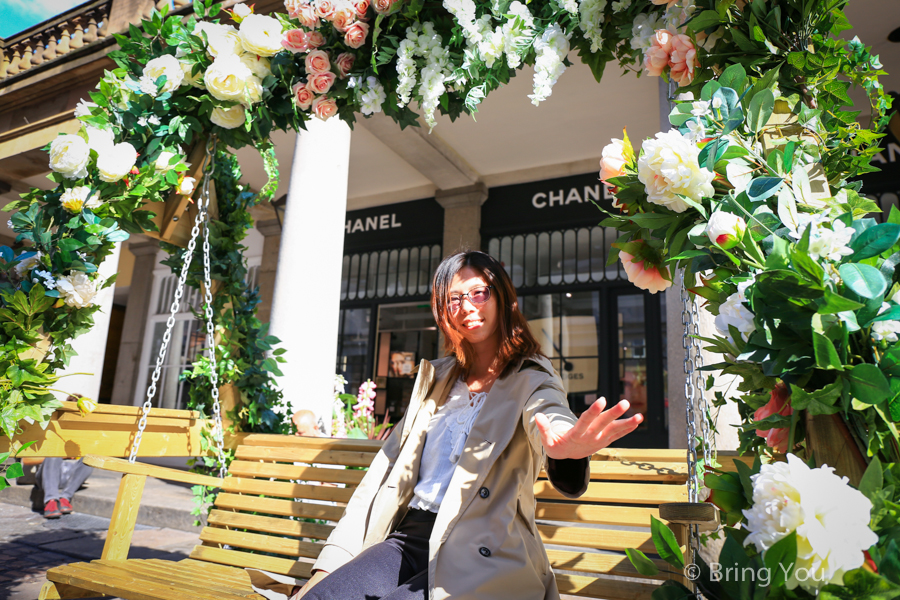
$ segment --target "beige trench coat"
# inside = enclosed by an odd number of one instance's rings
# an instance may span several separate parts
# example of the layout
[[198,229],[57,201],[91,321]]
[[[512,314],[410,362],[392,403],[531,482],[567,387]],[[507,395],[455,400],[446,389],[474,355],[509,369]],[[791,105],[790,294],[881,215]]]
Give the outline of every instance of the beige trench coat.
[[[540,411],[552,421],[575,422],[560,379],[547,358],[537,357],[524,362],[515,373],[495,382],[472,429],[439,510],[430,540],[428,574],[431,600],[467,600],[558,600],[559,596],[549,561],[534,522],[535,500],[533,488],[546,458],[533,415]],[[408,410],[393,431],[350,500],[345,514],[327,541],[314,567],[331,573],[370,546],[383,541],[405,515],[417,481],[427,426],[437,406],[442,405],[452,386],[455,359],[450,357],[430,362],[422,360]],[[589,479],[589,459],[548,462],[551,482],[568,498],[583,495]]]

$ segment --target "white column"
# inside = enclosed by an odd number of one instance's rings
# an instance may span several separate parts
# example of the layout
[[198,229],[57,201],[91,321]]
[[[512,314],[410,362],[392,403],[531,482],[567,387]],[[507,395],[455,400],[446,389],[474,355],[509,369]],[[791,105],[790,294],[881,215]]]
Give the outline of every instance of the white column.
[[330,432],[339,320],[340,291],[351,134],[349,127],[336,118],[324,123],[313,118],[297,136],[280,245],[271,314],[271,333],[281,339],[286,363],[280,366],[285,376],[278,378],[286,400],[294,411],[304,408],[313,411]]
[[[95,304],[102,308],[93,314],[94,325],[89,331],[74,339],[71,344],[78,356],[72,357],[66,369],[59,374],[63,375],[72,374],[59,380],[55,387],[69,393],[84,396],[96,401],[99,395],[110,319],[110,314],[113,303],[115,286],[113,285],[100,291],[94,299]],[[116,243],[112,252],[99,267],[100,282],[117,273],[121,247],[121,243]],[[74,373],[86,373],[90,375],[78,375]],[[65,399],[62,394],[57,394],[61,399]]]

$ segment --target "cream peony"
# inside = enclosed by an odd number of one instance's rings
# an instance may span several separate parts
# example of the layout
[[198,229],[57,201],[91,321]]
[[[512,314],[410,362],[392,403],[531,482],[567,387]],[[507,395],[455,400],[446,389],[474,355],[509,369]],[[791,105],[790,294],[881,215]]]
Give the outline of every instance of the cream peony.
[[242,2],[234,6],[232,10],[235,15],[240,18],[243,19],[253,13],[253,9]]
[[179,182],[176,189],[177,189],[178,194],[186,196],[192,195],[195,188],[196,179],[192,177],[182,177]]
[[51,142],[49,165],[52,170],[61,174],[68,179],[78,179],[87,177],[88,173],[86,168],[90,159],[90,149],[87,142],[81,137],[77,135],[63,135],[56,138]]
[[77,186],[72,188],[65,190],[60,197],[60,202],[64,209],[73,214],[77,214],[81,212],[83,208],[88,208],[92,209],[102,205],[97,191],[91,194],[91,188],[87,186]]
[[672,281],[665,278],[658,267],[654,266],[646,269],[642,259],[635,260],[634,256],[624,251],[620,251],[619,256],[628,279],[632,283],[638,288],[647,290],[652,294],[663,291],[672,285]]
[[725,211],[720,210],[716,212],[711,216],[706,228],[706,233],[711,242],[726,250],[734,247],[742,240],[747,227],[745,221],[741,217]]
[[251,14],[241,21],[239,34],[244,50],[262,57],[269,57],[274,55],[282,49],[282,24],[275,18],[258,14]]
[[610,179],[624,175],[627,162],[625,158],[625,148],[623,140],[614,138],[602,151],[602,157],[600,163],[600,179],[605,182]]
[[245,108],[241,105],[237,105],[226,109],[218,108],[214,108],[209,120],[214,124],[226,129],[233,129],[239,127],[244,124],[246,119],[245,114]]
[[155,82],[159,77],[165,75],[166,81],[159,93],[165,93],[170,92],[176,89],[181,85],[184,75],[184,73],[178,59],[171,55],[164,55],[148,61],[143,70],[143,75],[150,78]]
[[94,284],[85,273],[78,271],[72,271],[68,276],[60,277],[57,281],[57,287],[66,305],[75,308],[85,308],[91,306],[97,291]]
[[261,80],[255,76],[250,76],[245,83],[245,94],[242,103],[249,108],[251,106],[261,101],[262,98],[263,88]]
[[690,206],[678,196],[685,196],[695,201],[714,195],[712,183],[715,173],[700,167],[698,162],[699,148],[676,130],[671,131],[657,133],[654,139],[645,140],[642,147],[643,151],[638,161],[638,178],[644,184],[650,202],[664,206],[678,213],[684,212]]
[[797,537],[797,558],[792,575],[787,582],[788,590],[800,586],[814,595],[823,586],[830,583],[842,585],[844,573],[862,566],[864,561],[863,552],[878,541],[878,536],[869,529],[871,502],[860,492],[850,487],[846,477],[841,478],[834,474],[834,469],[826,466],[811,469],[800,459],[792,454],[787,454],[787,463],[778,462],[762,465],[760,472],[752,477],[753,493],[751,508],[743,510],[750,533],[744,541],[744,545],[754,544],[759,552],[763,553],[794,530]]
[[237,30],[233,27],[228,25],[203,22],[198,22],[192,33],[196,36],[200,36],[205,32],[209,54],[215,58],[220,56],[239,55],[243,50],[242,42]]
[[98,128],[93,126],[86,126],[85,130],[88,140],[88,147],[99,154],[100,153],[110,148],[114,145],[114,135],[112,131]]
[[193,74],[193,64],[182,61],[180,63],[183,75],[181,85],[184,86],[189,85],[198,88],[204,89],[205,85],[203,81],[203,73],[202,68],[197,74]]
[[251,72],[255,76],[261,80],[271,74],[270,61],[266,58],[252,54],[244,53],[240,58],[241,63],[245,65]]
[[170,151],[162,151],[158,156],[155,162],[155,171],[158,173],[165,172],[175,167],[178,163],[177,162],[169,164],[172,158],[178,156],[174,153]]
[[254,76],[251,70],[236,55],[218,57],[207,70],[204,79],[206,87],[215,98],[225,101],[244,101],[245,90],[248,79]]
[[100,175],[100,179],[105,182],[115,182],[120,180],[126,176],[133,168],[137,159],[137,154],[135,149],[130,143],[124,142],[109,147],[98,154],[97,167]]

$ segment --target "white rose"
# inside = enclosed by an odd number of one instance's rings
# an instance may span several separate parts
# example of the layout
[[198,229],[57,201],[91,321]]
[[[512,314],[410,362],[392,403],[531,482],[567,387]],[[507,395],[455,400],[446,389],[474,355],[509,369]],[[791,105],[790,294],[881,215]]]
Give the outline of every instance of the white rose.
[[171,55],[164,55],[148,61],[143,70],[143,75],[148,77],[155,81],[160,77],[166,75],[166,81],[159,93],[171,92],[176,89],[181,85],[184,74],[178,59]]
[[162,151],[155,161],[155,171],[158,173],[165,172],[175,167],[178,163],[170,164],[171,159],[177,155],[175,153],[168,151]]
[[203,80],[203,73],[201,69],[196,75],[192,74],[193,64],[188,62],[180,61],[181,67],[183,74],[181,86],[189,85],[197,88],[206,89]]
[[98,154],[110,148],[114,145],[114,133],[110,130],[106,130],[91,126],[86,126],[85,131],[88,138],[88,147],[98,153]]
[[80,213],[83,208],[88,208],[92,209],[102,205],[98,193],[90,194],[91,188],[87,186],[76,186],[76,187],[65,190],[60,197],[60,201],[64,209],[71,213],[75,214]]
[[239,127],[245,123],[245,111],[243,105],[237,105],[227,109],[215,108],[210,117],[210,121],[214,124],[226,129],[233,129]]
[[247,79],[245,86],[245,95],[242,103],[248,107],[261,101],[262,99],[263,88],[261,80],[257,76],[252,76]]
[[86,141],[78,135],[63,135],[56,138],[51,142],[49,167],[54,171],[58,172],[68,179],[78,179],[86,177],[88,173],[86,168],[90,158],[90,149]]
[[754,279],[738,284],[737,292],[731,295],[719,306],[719,314],[715,318],[714,324],[719,334],[729,340],[734,341],[730,333],[729,325],[734,326],[746,340],[756,328],[753,321],[755,315],[743,304],[747,301],[746,290],[754,283]]
[[239,34],[244,50],[262,57],[273,56],[282,49],[282,25],[278,20],[272,17],[256,14],[251,14],[242,20]]
[[135,149],[130,143],[124,142],[110,147],[99,154],[97,161],[97,166],[100,175],[100,179],[105,182],[115,182],[120,180],[130,172],[134,166],[137,158],[137,154]]
[[[810,469],[803,461],[792,454],[787,454],[787,463],[778,462],[762,465],[760,472],[751,477],[753,488],[752,507],[742,512],[747,519],[746,527],[750,532],[744,542],[744,546],[754,544],[761,554],[792,532],[796,532],[798,555],[791,578],[787,582],[787,589],[795,589],[798,585],[815,595],[820,588],[829,583],[842,585],[844,573],[862,566],[864,561],[863,552],[878,541],[878,536],[869,529],[871,502],[859,491],[849,487],[847,477],[841,478],[834,474],[834,469],[826,466]],[[800,570],[809,575],[798,579],[797,575]]]
[[74,308],[83,308],[91,306],[97,291],[94,284],[85,273],[77,271],[72,271],[68,276],[60,277],[57,281],[57,288],[67,305]]
[[686,196],[697,202],[714,194],[712,183],[715,173],[699,166],[699,148],[676,130],[657,133],[655,138],[644,141],[642,154],[638,160],[638,178],[645,186],[650,202],[664,206],[678,213],[684,212],[689,206],[678,195]]
[[193,192],[195,188],[196,179],[192,177],[183,177],[179,182],[177,189],[178,194],[186,196],[190,196]]
[[247,80],[253,75],[250,69],[240,61],[238,57],[232,55],[217,58],[207,70],[204,79],[205,84],[210,93],[217,99],[227,101],[243,101]]
[[243,50],[240,38],[236,29],[229,25],[200,22],[195,27],[192,34],[201,38],[201,33],[205,33],[206,35],[209,54],[215,57],[241,54]]
[[251,72],[258,78],[262,79],[271,74],[270,63],[269,59],[249,53],[245,53],[240,56],[241,62],[250,69]]

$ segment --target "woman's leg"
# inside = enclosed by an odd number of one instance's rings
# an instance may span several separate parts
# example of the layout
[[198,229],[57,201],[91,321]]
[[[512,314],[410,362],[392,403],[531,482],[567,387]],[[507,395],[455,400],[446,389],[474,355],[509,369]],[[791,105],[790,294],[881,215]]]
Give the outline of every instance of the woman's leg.
[[372,546],[329,575],[304,596],[304,600],[375,600],[389,594],[414,575],[408,560],[404,560],[402,548],[391,540],[387,541]]
[[382,596],[381,600],[427,600],[428,582],[428,574],[427,569],[419,573],[386,596]]

